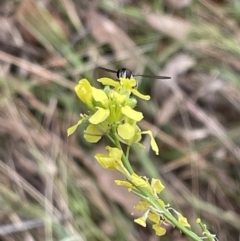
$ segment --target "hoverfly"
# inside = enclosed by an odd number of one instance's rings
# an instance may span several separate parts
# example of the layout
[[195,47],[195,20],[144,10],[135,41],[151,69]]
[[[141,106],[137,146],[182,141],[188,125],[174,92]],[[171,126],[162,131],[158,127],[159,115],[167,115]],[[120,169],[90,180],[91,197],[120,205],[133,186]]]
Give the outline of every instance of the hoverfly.
[[116,74],[118,79],[121,78],[125,78],[130,79],[136,77],[134,76],[139,76],[148,78],[161,79],[171,79],[171,77],[165,76],[159,76],[143,75],[138,75],[132,74],[134,73],[130,70],[126,68],[121,68],[118,70],[117,71],[101,67],[97,67],[100,69],[104,70],[108,72],[114,73]]

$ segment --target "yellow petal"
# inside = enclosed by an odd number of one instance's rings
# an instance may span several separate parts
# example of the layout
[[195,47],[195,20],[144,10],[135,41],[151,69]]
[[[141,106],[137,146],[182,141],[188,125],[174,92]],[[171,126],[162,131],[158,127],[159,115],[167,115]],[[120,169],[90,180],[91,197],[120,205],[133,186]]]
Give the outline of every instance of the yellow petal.
[[102,135],[102,134],[95,125],[90,124],[85,131],[84,137],[86,140],[87,141],[90,143],[96,143],[101,139]]
[[113,148],[109,146],[106,147],[106,148],[109,152],[109,156],[116,160],[118,162],[122,162],[121,159],[123,154],[122,150],[121,150],[117,148]]
[[104,91],[103,90],[92,87],[92,94],[95,101],[100,102],[103,106],[103,107],[107,108],[108,106],[108,97]]
[[119,125],[117,129],[118,134],[122,139],[127,140],[128,140],[132,139],[135,134],[135,125],[131,125],[128,123],[124,123],[126,124]]
[[120,105],[124,103],[127,97],[125,96],[127,95],[122,95],[117,92],[112,90],[109,95],[110,100],[111,99],[114,99],[114,102]]
[[136,121],[140,121],[143,117],[143,114],[140,112],[138,112],[134,110],[129,106],[125,106],[121,108],[123,114],[129,118]]
[[97,80],[99,82],[103,84],[103,85],[107,85],[112,86],[116,88],[120,86],[120,85],[119,81],[116,81],[112,79],[104,77],[105,78],[101,78]]
[[159,215],[155,213],[149,212],[148,216],[149,220],[150,220],[155,223],[158,224],[160,221],[160,216]]
[[200,224],[201,223],[201,219],[199,218],[197,218],[196,221],[197,224]]
[[146,219],[145,215],[139,218],[135,219],[134,218],[134,222],[139,224],[140,225],[144,227],[146,227]]
[[136,96],[140,98],[145,100],[149,100],[150,98],[150,96],[148,95],[144,95],[140,93],[137,89],[132,89],[132,93]]
[[134,78],[130,79],[126,78],[118,78],[120,79],[120,83],[123,87],[125,90],[132,90],[134,86],[135,88],[137,84],[137,83],[135,79]]
[[187,218],[186,218],[179,213],[177,213],[178,217],[178,221],[184,226],[186,227],[190,227],[190,225],[187,220]]
[[141,129],[135,124],[133,126],[135,127],[135,131],[133,132],[135,132],[133,138],[132,138],[129,140],[125,140],[128,145],[132,145],[135,144],[142,145],[138,142],[140,141],[142,137],[141,133]]
[[115,180],[115,183],[120,186],[125,186],[129,188],[130,189],[136,189],[130,182],[126,181],[119,180]]
[[109,152],[109,154],[108,155],[100,154],[95,155],[95,157],[97,160],[104,168],[113,170],[117,170],[121,172],[125,177],[129,179],[131,175],[130,174],[126,168],[124,166],[121,159],[122,159],[123,151],[117,148],[112,148],[108,146],[106,148]]
[[76,124],[71,127],[67,129],[67,136],[69,136],[75,132],[77,128],[83,121],[83,119],[81,119],[76,123],[78,124]]
[[159,179],[156,179],[152,178],[151,182],[151,186],[153,189],[154,193],[159,194],[165,187],[161,182]]
[[134,207],[135,210],[139,210],[143,211],[147,209],[150,205],[149,202],[145,201],[141,201],[135,206]]
[[131,182],[137,187],[149,187],[149,184],[143,179],[135,173],[134,172],[131,176]]
[[80,100],[84,103],[91,103],[92,99],[92,87],[88,80],[86,79],[81,79],[77,85],[75,87],[75,91]]
[[98,108],[98,110],[89,118],[89,122],[96,125],[97,124],[98,124],[106,120],[110,113],[109,109]]
[[112,148],[108,146],[106,148],[109,152],[109,154],[96,154],[95,157],[97,160],[104,168],[109,169],[115,170],[116,168],[118,171],[119,166],[121,166],[123,165],[121,160],[123,152],[117,148]]
[[153,224],[152,227],[155,231],[156,233],[156,235],[161,236],[165,235],[166,233],[166,229],[162,227],[158,224]]
[[116,163],[113,158],[109,157],[108,155],[102,154],[96,154],[95,157],[96,159],[103,168],[112,170],[116,170]]
[[159,155],[159,150],[155,140],[151,131],[143,131],[142,134],[148,134],[150,136],[151,140],[151,144],[152,150],[157,154],[155,155]]
[[159,199],[157,200],[163,208],[164,207],[166,206],[166,205],[163,200]]

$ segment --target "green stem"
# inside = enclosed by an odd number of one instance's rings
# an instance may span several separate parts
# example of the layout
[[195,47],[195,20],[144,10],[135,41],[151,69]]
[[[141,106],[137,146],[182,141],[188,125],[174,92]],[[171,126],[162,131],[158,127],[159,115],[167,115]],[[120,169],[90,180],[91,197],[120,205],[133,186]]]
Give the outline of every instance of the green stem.
[[206,225],[205,225],[200,222],[199,224],[203,231],[204,236],[210,241],[215,241],[215,239],[213,235],[207,230]]
[[[126,156],[123,152],[122,161],[125,167],[128,171],[131,174],[135,173],[134,172],[128,159],[128,152],[127,152]],[[117,135],[116,129],[114,128],[112,128],[114,138],[116,147],[121,150],[122,150],[122,147]]]
[[[135,192],[137,191],[132,191],[134,194],[146,200],[150,203],[151,203],[153,207],[159,210],[167,220],[168,220],[183,233],[189,237],[193,240],[198,241],[202,241],[202,239],[193,232],[188,229],[179,222],[169,211],[158,202],[156,197],[151,194],[146,188],[136,187],[141,193]],[[128,152],[125,157],[125,154],[123,159],[127,159],[124,162],[125,167],[129,168],[127,165],[129,164],[132,171],[133,172],[134,172],[131,166],[127,157],[128,156]],[[118,140],[115,140],[115,142],[120,144]],[[141,194],[142,192],[142,196]]]
[[110,136],[112,135],[107,134],[107,136],[111,142],[115,145],[116,145],[115,140]]
[[162,212],[164,217],[168,220],[183,233],[189,237],[193,240],[198,241],[202,241],[202,239],[195,234],[180,223],[179,222],[166,208],[161,205],[151,193],[149,193],[149,191],[144,188],[141,188],[137,187],[143,194],[148,202],[152,204],[152,206],[159,210]]
[[130,146],[128,144],[127,146],[126,155],[125,155],[128,160],[129,158]]

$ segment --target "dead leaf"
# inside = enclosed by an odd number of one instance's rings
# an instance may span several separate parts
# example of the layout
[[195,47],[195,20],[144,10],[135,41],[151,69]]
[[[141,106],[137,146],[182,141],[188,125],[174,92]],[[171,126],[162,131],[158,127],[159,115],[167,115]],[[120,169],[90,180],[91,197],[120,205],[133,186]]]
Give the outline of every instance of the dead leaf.
[[136,65],[136,58],[138,58],[138,64],[141,59],[139,57],[141,54],[134,42],[121,28],[117,26],[114,22],[100,14],[94,11],[90,11],[89,13],[89,17],[87,18],[88,24],[89,27],[93,36],[98,42],[99,44],[103,44],[107,43],[113,48],[115,57],[117,59],[123,59],[125,55],[129,59],[125,61],[125,65],[130,67],[128,68],[134,68]]
[[180,75],[186,72],[196,64],[196,62],[194,58],[189,55],[185,54],[179,54],[172,58],[165,67],[164,70],[164,72],[168,73],[172,78],[172,79],[177,77],[176,76]]
[[188,7],[192,2],[192,0],[180,0],[182,1],[176,0],[165,0],[166,4],[170,6],[171,8],[178,9],[182,9]]
[[46,8],[41,4],[35,1],[31,0],[24,0],[19,6],[16,12],[15,17],[19,24],[20,23],[22,27],[20,29],[25,39],[31,42],[29,43],[34,43],[38,41],[50,51],[54,51],[54,49],[61,50],[63,45],[66,45],[68,40],[69,30],[68,26],[60,17],[57,13],[52,13]]
[[[152,92],[152,96],[156,99],[158,103],[163,103],[162,108],[158,110],[157,117],[157,121],[159,125],[163,125],[170,121],[170,120],[178,111],[180,103],[181,105],[182,96],[178,86],[178,76],[184,73],[188,70],[195,65],[195,59],[188,55],[184,54],[179,54],[172,59],[165,67],[161,73],[164,73],[164,75],[171,76],[171,79],[167,81],[155,81],[153,85]],[[170,93],[172,93],[171,95],[170,97]]]
[[177,86],[177,76],[178,76],[185,73],[186,72],[196,64],[195,59],[188,55],[184,54],[180,54],[178,55],[177,55],[172,59],[168,63],[165,67],[161,72],[160,75],[164,75],[172,77],[171,78],[171,79],[167,81],[155,81],[152,86],[152,95],[153,97],[158,99],[158,102],[162,102],[168,95],[169,97],[169,92],[172,90],[176,90]]
[[145,17],[146,20],[151,27],[159,31],[168,36],[178,40],[184,40],[187,36],[189,33],[191,29],[191,24],[188,22],[180,18],[167,15],[163,15],[152,13],[150,14],[146,14]]

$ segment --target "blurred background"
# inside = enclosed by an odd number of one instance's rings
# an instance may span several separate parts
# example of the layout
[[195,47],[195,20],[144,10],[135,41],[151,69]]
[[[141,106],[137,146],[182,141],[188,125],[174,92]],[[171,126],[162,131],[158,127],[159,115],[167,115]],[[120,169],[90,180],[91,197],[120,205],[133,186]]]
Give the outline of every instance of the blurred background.
[[[114,180],[123,178],[117,173],[103,170],[93,157],[96,152],[103,152],[107,141],[103,140],[96,145],[91,145],[82,138],[84,126],[80,126],[75,134],[67,138],[66,129],[77,122],[80,113],[87,111],[80,103],[73,90],[80,78],[87,78],[96,87],[100,87],[97,77],[116,77],[115,75],[96,68],[100,66],[116,70],[122,67],[127,67],[137,74],[160,75],[171,76],[171,80],[157,80],[138,77],[139,89],[142,93],[151,95],[151,101],[139,101],[137,109],[143,112],[145,117],[140,125],[143,130],[152,129],[160,149],[160,155],[156,157],[149,147],[149,139],[142,140],[146,148],[140,152],[133,148],[131,154],[131,163],[139,174],[161,179],[166,187],[161,197],[187,217],[194,231],[202,235],[195,221],[199,216],[211,232],[216,234],[219,240],[238,241],[240,234],[240,84],[239,78],[240,68],[240,0],[213,0],[98,0],[0,0],[0,241],[27,240],[54,240],[127,241],[160,240],[154,233],[150,223],[146,229],[132,222],[136,216],[133,206],[139,201],[136,197],[114,184]],[[171,227],[161,240],[188,240],[177,230]]]

